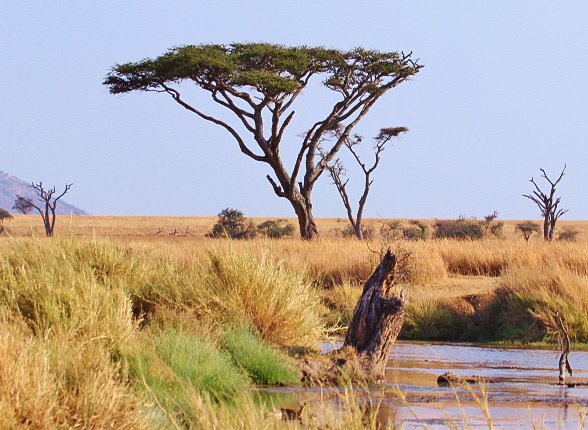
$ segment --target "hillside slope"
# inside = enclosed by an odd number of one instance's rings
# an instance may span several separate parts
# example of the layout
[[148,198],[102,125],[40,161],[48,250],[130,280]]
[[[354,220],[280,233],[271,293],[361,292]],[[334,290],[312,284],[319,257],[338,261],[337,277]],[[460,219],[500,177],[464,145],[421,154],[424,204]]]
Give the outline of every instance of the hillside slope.
[[[0,208],[4,209],[13,214],[18,213],[12,209],[17,194],[27,198],[31,198],[36,202],[38,198],[34,191],[30,186],[31,184],[23,181],[0,170]],[[69,204],[63,198],[58,201],[56,209],[56,213],[60,215],[78,214],[83,215],[88,215],[85,211]],[[57,189],[59,194],[63,189]]]

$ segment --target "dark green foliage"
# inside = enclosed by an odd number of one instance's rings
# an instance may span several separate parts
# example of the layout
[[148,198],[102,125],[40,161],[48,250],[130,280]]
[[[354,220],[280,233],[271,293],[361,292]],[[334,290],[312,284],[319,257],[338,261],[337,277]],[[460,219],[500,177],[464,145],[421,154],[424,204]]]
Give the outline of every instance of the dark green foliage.
[[462,217],[455,220],[437,220],[434,225],[434,238],[444,238],[468,240],[476,240],[481,239],[484,235],[484,227],[480,222],[474,219],[466,219]]
[[357,48],[347,52],[327,48],[289,47],[266,43],[234,43],[229,45],[188,45],[173,48],[157,58],[115,65],[104,81],[113,94],[124,93],[136,90],[146,91],[160,88],[164,85],[188,79],[200,85],[223,82],[228,87],[251,87],[265,94],[274,96],[293,93],[306,85],[305,77],[315,74],[325,74],[324,85],[333,90],[341,92],[355,86],[369,84],[365,90],[374,92],[381,90],[381,78],[388,77],[403,80],[416,73],[421,66],[414,64],[406,64],[398,52],[385,53]]
[[3,223],[5,219],[8,219],[9,220],[13,218],[13,216],[7,211],[1,208],[0,209],[0,233],[2,233],[4,232],[4,228]]
[[410,222],[411,226],[406,228],[402,228],[403,237],[408,240],[427,240],[429,233],[429,227],[423,223],[417,220],[411,220]]
[[12,209],[13,209],[23,214],[29,214],[34,208],[31,198],[17,198],[14,204]]
[[281,385],[299,382],[298,371],[288,362],[288,358],[270,346],[265,344],[256,336],[251,331],[249,327],[241,327],[229,329],[224,337],[223,348],[232,358],[235,364],[246,372],[254,383],[264,385]]
[[289,237],[293,236],[295,228],[293,224],[287,223],[287,221],[283,219],[279,219],[277,220],[268,220],[257,226],[257,231],[262,234],[269,238],[276,239],[285,237]]
[[409,240],[425,240],[429,238],[429,226],[417,220],[409,220],[410,227],[404,227],[400,221],[386,222],[382,223],[380,230],[380,234],[385,243],[402,239]]
[[478,240],[484,237],[502,237],[503,222],[496,220],[499,212],[495,211],[491,214],[484,217],[484,221],[479,221],[474,218],[468,219],[462,216],[455,220],[437,220],[434,225],[434,231],[433,236],[436,238],[445,238],[467,240]]
[[522,234],[526,241],[530,241],[529,240],[533,233],[538,233],[540,230],[540,225],[531,221],[527,221],[520,223],[516,224],[515,229],[517,231],[518,231]]
[[243,213],[236,209],[225,208],[218,215],[218,220],[211,232],[206,236],[216,238],[229,237],[235,239],[250,239],[256,236],[256,228],[252,221],[245,218]]

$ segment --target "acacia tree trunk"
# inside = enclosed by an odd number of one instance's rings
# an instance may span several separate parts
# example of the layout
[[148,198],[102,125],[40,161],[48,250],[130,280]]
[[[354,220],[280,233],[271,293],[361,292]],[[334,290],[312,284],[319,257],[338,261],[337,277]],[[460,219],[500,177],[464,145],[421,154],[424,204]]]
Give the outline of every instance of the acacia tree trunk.
[[300,367],[304,378],[312,381],[329,382],[336,381],[341,374],[342,368],[346,368],[349,373],[361,378],[373,380],[384,378],[390,351],[398,336],[403,324],[407,302],[403,291],[396,297],[392,290],[397,282],[395,270],[397,261],[396,257],[389,250],[364,286],[363,292],[356,306],[342,349],[335,353],[329,364],[322,361],[303,360]]
[[320,237],[312,212],[312,204],[310,198],[312,188],[309,188],[300,193],[298,190],[288,189],[288,193],[280,193],[279,196],[287,198],[296,213],[298,219],[301,238],[308,240],[314,239]]
[[299,224],[300,234],[302,239],[309,240],[319,237],[319,233],[310,207],[298,205],[293,204],[296,213],[298,218]]

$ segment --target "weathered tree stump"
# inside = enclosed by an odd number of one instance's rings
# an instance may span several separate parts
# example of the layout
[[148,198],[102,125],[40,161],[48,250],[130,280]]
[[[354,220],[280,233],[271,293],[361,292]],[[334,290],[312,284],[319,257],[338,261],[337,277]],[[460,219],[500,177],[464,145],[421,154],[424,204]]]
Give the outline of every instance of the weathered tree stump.
[[385,370],[391,348],[395,342],[404,322],[405,310],[407,302],[403,290],[398,297],[394,295],[393,288],[397,283],[396,270],[397,257],[389,249],[372,275],[364,285],[363,292],[357,304],[341,351],[335,353],[336,357],[331,358],[330,362],[305,360],[300,367],[305,379],[326,381],[338,379],[345,367],[354,376],[366,379],[382,379],[385,375]]

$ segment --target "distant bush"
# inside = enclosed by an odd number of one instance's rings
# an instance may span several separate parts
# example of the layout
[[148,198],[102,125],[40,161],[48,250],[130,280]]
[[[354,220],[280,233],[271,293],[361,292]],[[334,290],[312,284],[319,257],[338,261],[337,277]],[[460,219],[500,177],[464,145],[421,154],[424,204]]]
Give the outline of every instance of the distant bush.
[[294,235],[295,227],[293,224],[287,223],[286,225],[286,220],[282,219],[276,220],[268,220],[257,226],[257,231],[262,234],[269,238],[276,239],[286,237],[291,237]]
[[389,242],[402,239],[409,240],[426,240],[429,236],[429,226],[417,220],[409,220],[410,227],[403,227],[400,221],[384,222],[380,228],[380,235],[385,242]]
[[484,221],[479,221],[474,218],[468,219],[462,216],[455,220],[437,220],[434,226],[434,238],[446,238],[468,240],[478,240],[484,237],[502,237],[503,226],[503,222],[496,220],[499,212],[495,211],[491,214],[484,217]]
[[540,225],[534,222],[530,221],[526,221],[521,223],[516,224],[515,229],[515,231],[519,231],[523,236],[526,241],[530,241],[529,240],[533,233],[538,233],[540,229]]
[[474,219],[466,219],[462,217],[455,220],[437,220],[434,225],[434,238],[445,238],[469,240],[476,240],[481,239],[484,235],[484,228],[481,222]]
[[498,212],[494,211],[493,213],[484,217],[483,225],[484,229],[484,235],[487,236],[502,237],[502,233],[504,224],[502,221],[496,221],[498,216]]
[[403,237],[403,227],[399,221],[394,221],[390,222],[383,222],[380,228],[380,235],[384,242],[390,242],[398,240]]
[[218,221],[213,227],[212,231],[205,236],[210,237],[217,238],[228,237],[235,239],[250,239],[255,237],[257,231],[253,222],[244,217],[244,215],[240,210],[227,208],[221,211],[218,215]]
[[[339,232],[343,238],[355,238],[357,237],[354,228],[350,225],[346,226],[348,227],[342,228]],[[372,240],[374,235],[372,229],[368,226],[362,225],[361,229],[363,237],[366,240]]]
[[581,231],[575,229],[566,227],[558,234],[558,240],[571,241],[576,241],[577,237],[577,236],[580,232]]
[[429,227],[425,224],[417,220],[411,220],[410,222],[411,226],[407,228],[402,228],[403,237],[408,240],[427,240],[429,233]]

